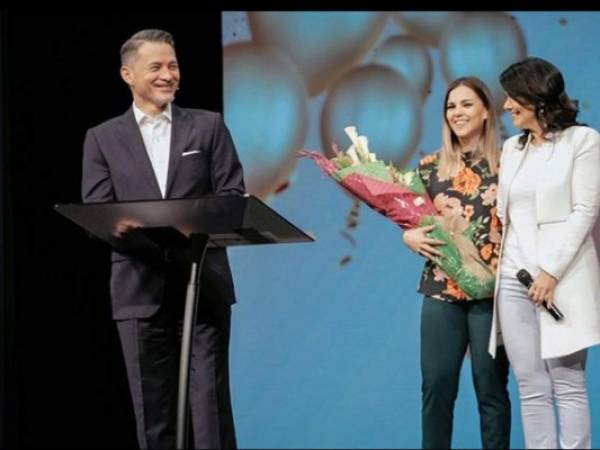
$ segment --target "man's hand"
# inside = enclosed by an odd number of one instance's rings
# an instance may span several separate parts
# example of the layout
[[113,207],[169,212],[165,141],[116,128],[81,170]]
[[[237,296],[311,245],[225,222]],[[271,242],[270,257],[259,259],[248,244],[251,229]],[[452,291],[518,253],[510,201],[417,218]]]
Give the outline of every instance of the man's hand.
[[124,238],[126,234],[134,229],[142,226],[142,223],[134,219],[125,218],[117,222],[113,231],[113,236],[120,238]]

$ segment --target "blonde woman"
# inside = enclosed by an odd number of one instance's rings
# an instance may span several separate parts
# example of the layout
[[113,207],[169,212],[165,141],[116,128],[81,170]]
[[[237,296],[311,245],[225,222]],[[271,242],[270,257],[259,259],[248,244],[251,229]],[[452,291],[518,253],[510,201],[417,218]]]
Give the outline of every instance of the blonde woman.
[[[472,372],[479,409],[482,444],[484,448],[508,448],[510,440],[510,403],[507,389],[508,373],[508,362],[503,350],[499,349],[495,360],[487,351],[494,307],[492,298],[469,298],[434,262],[439,253],[436,247],[443,243],[427,236],[432,227],[425,227],[405,231],[403,237],[405,243],[409,248],[427,259],[418,289],[424,296],[421,317],[422,425],[422,448],[451,448],[454,406],[458,391],[460,372],[466,349],[470,347]],[[444,102],[442,149],[420,161],[419,172],[435,205],[443,216],[459,224],[460,229],[468,232],[483,261],[495,272],[498,260],[501,237],[500,223],[496,215],[496,201],[499,152],[497,141],[496,120],[491,95],[483,82],[474,76],[455,80],[448,87]]]

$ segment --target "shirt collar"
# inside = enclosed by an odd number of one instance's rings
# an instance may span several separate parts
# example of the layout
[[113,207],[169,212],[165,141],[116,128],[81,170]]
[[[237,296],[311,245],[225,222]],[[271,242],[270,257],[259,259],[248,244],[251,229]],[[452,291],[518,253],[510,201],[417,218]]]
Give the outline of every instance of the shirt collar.
[[133,106],[133,110],[137,125],[140,125],[147,120],[151,121],[156,120],[161,116],[166,118],[169,123],[172,121],[172,113],[171,102],[167,105],[166,109],[157,116],[152,118],[144,112],[139,108],[137,106],[134,101]]

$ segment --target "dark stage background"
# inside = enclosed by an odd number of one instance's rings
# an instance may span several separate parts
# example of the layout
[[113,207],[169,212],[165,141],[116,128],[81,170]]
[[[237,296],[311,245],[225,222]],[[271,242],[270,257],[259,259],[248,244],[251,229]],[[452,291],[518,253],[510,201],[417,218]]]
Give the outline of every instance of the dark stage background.
[[100,243],[88,240],[80,229],[52,211],[55,203],[80,201],[82,143],[86,129],[123,112],[131,104],[131,95],[119,76],[119,47],[130,35],[142,28],[162,28],[173,32],[182,73],[182,84],[177,101],[180,106],[222,110],[222,60],[220,12],[131,14],[31,15],[2,12],[0,28],[2,49],[0,65],[2,133],[2,218],[0,228],[3,237],[1,328],[1,397],[2,405],[1,444],[3,448],[32,447],[136,448],[135,426],[116,329],[111,319],[108,292],[109,263],[107,250]]

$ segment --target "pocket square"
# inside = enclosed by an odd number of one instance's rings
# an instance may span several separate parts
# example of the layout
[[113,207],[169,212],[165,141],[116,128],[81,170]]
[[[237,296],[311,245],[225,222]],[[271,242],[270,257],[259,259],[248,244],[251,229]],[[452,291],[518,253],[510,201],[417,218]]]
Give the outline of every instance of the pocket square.
[[183,157],[188,156],[194,154],[202,153],[201,152],[201,150],[190,150],[192,151],[183,152],[181,156]]

